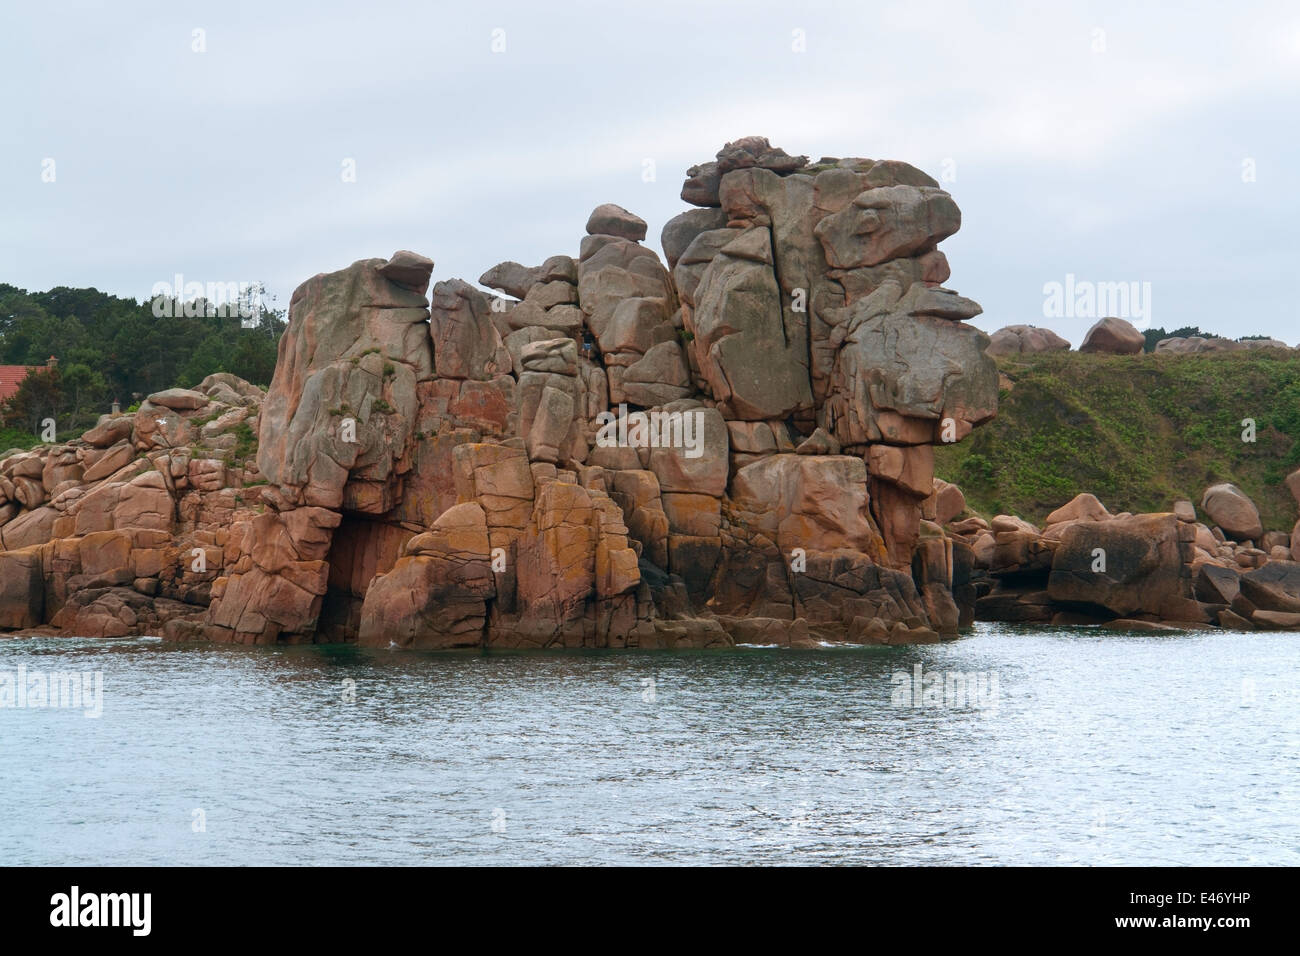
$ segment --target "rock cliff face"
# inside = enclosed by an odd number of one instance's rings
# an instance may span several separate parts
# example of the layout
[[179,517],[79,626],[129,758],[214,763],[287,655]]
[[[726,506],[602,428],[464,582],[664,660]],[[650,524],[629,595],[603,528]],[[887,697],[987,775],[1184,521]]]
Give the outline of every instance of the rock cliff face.
[[[724,146],[714,161],[690,169],[681,197],[695,207],[668,222],[661,237],[666,262],[643,244],[647,224],[616,204],[595,209],[577,251],[531,267],[505,261],[479,278],[496,296],[456,278],[432,284],[433,261],[407,251],[311,278],[295,291],[273,381],[265,397],[245,383],[212,377],[195,393],[159,393],[133,418],[107,419],[81,442],[3,461],[0,627],[54,625],[82,634],[158,629],[169,638],[259,643],[354,640],[376,646],[704,646],[741,640],[801,644],[819,637],[894,643],[936,639],[970,618],[973,595],[962,598],[970,548],[921,515],[940,500],[931,446],[960,439],[995,413],[998,377],[984,334],[966,323],[980,306],[942,287],[950,269],[937,244],[960,227],[958,206],[929,176],[901,162],[826,158],[811,164],[753,136]],[[259,438],[256,465],[203,458],[201,433],[233,428],[242,410]],[[209,551],[203,572],[183,570],[192,543]]]

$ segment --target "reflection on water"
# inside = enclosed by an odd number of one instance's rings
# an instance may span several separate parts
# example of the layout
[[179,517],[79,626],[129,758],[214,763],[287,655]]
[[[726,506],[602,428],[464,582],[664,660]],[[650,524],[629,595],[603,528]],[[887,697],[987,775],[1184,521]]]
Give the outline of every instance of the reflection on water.
[[1072,629],[1029,630],[983,625],[956,643],[925,647],[479,655],[363,651],[352,647],[260,649],[174,646],[152,641],[0,640],[0,672],[103,672],[103,715],[95,720],[72,708],[0,708],[0,863],[9,864],[342,864],[487,863],[1300,864],[1300,642],[1286,634],[1119,635]]

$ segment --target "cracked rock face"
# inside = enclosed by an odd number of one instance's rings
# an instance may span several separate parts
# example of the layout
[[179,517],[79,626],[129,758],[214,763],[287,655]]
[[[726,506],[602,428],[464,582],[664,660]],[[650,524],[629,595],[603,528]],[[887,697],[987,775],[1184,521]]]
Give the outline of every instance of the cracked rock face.
[[[902,162],[793,156],[760,137],[744,137],[689,171],[681,196],[693,206],[663,226],[664,261],[645,244],[646,222],[614,202],[597,207],[573,247],[534,266],[502,261],[479,279],[497,295],[457,278],[433,279],[433,261],[408,250],[307,279],[294,293],[274,377],[266,394],[230,376],[152,395],[136,414],[105,420],[74,445],[6,458],[0,466],[0,627],[61,623],[105,633],[152,627],[171,637],[255,643],[356,640],[379,647],[715,646],[755,638],[807,647],[821,637],[901,644],[953,632],[958,615],[950,592],[975,551],[922,524],[922,513],[955,517],[963,503],[934,482],[932,444],[961,438],[994,414],[998,379],[983,333],[966,324],[980,306],[942,287],[950,268],[938,244],[961,225],[954,199],[926,174]],[[241,426],[257,437],[256,463],[222,461]],[[182,548],[195,541],[213,552],[204,572],[179,571]],[[56,553],[58,586],[32,598]]]

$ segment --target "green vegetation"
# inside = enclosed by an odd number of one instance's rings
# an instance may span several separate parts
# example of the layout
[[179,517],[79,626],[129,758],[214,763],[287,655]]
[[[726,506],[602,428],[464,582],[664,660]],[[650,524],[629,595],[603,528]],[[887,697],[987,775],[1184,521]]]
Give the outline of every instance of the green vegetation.
[[256,457],[258,445],[257,438],[251,427],[245,420],[231,427],[228,431],[236,436],[236,445],[227,452],[226,459],[227,464],[232,466],[239,465]]
[[39,433],[40,420],[54,416],[60,437],[76,434],[95,423],[115,399],[132,408],[146,395],[172,386],[192,387],[213,372],[226,371],[263,386],[270,382],[276,362],[278,340],[285,326],[283,312],[260,309],[248,328],[238,316],[185,315],[183,306],[174,317],[155,317],[151,299],[138,302],[89,289],[59,287],[46,292],[28,292],[0,282],[0,365],[44,366],[52,355],[59,361],[56,371],[29,374],[19,391],[0,411],[4,426]]
[[[1207,484],[1234,481],[1256,501],[1267,529],[1288,530],[1296,523],[1296,503],[1281,481],[1300,464],[1300,355],[1268,350],[1252,352],[1178,355],[1110,356],[1069,353],[1014,357],[998,362],[1014,386],[1002,394],[998,416],[957,445],[936,448],[936,475],[961,485],[971,507],[980,514],[1012,513],[1036,522],[1080,492],[1092,492],[1112,511],[1168,511],[1178,497],[1197,502]],[[1243,442],[1243,418],[1256,422],[1256,442]]]
[[0,452],[14,448],[28,449],[39,444],[39,437],[24,430],[7,427],[0,427]]
[[196,417],[189,419],[190,423],[195,429],[199,429],[220,417],[221,412],[215,412],[211,414]]

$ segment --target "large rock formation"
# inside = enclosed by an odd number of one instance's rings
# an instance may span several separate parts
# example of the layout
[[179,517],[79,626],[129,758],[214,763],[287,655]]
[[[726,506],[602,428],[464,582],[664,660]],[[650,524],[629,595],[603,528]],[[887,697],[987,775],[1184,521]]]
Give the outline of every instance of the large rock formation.
[[[432,283],[433,262],[408,251],[311,278],[294,292],[274,378],[265,397],[229,376],[154,395],[135,415],[106,420],[80,442],[5,459],[0,480],[0,627],[56,626],[88,633],[159,631],[172,638],[258,643],[354,640],[383,647],[701,646],[754,638],[803,646],[825,638],[899,643],[950,634],[971,615],[974,550],[940,525],[965,507],[958,489],[934,482],[932,444],[960,440],[995,413],[997,374],[984,333],[965,323],[980,307],[942,286],[950,271],[938,244],[961,225],[957,204],[931,177],[902,162],[792,156],[755,136],[725,145],[713,161],[691,169],[682,196],[694,206],[663,227],[664,262],[643,243],[647,223],[614,203],[596,208],[576,251],[531,267],[504,261],[480,278],[498,297],[456,278]],[[257,431],[257,463],[221,461],[206,449],[240,425]],[[190,543],[208,548],[205,572],[177,570]]]
[[[681,197],[693,205],[661,230],[665,262],[643,243],[646,223],[614,203],[596,208],[576,250],[531,267],[504,261],[480,277],[498,296],[454,277],[433,283],[431,260],[408,251],[313,277],[296,290],[268,392],[226,374],[153,394],[135,410],[103,419],[78,439],[0,458],[0,629],[109,637],[145,633],[176,639],[258,643],[353,641],[376,647],[676,647],[758,643],[810,648],[827,639],[893,644],[939,640],[975,619],[1162,630],[1167,627],[1300,628],[1300,528],[1265,530],[1253,502],[1234,485],[1214,484],[1201,496],[1202,524],[1190,499],[1159,515],[1116,514],[1085,493],[1050,513],[1041,529],[1015,516],[971,516],[960,488],[934,477],[933,445],[962,439],[994,414],[999,375],[990,355],[1063,348],[1046,330],[1011,326],[989,339],[967,323],[980,306],[942,287],[949,267],[937,244],[960,226],[958,207],[927,175],[901,162],[796,157],[751,136],[690,170]],[[1093,329],[1083,350],[1138,352],[1142,334],[1116,319]],[[1300,502],[1300,471],[1286,481]]]

